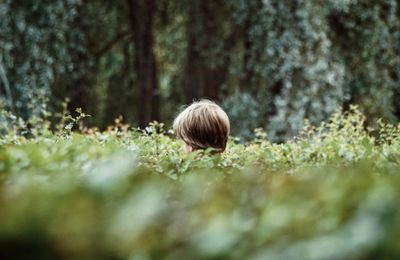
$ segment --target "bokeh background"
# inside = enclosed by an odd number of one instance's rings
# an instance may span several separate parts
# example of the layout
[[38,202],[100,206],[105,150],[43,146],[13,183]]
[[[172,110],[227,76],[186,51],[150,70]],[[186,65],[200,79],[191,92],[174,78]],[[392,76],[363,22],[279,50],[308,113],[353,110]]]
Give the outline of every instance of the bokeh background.
[[80,107],[93,116],[86,122],[103,128],[121,114],[127,123],[142,127],[155,120],[170,124],[180,107],[198,98],[207,98],[217,101],[227,110],[233,124],[233,134],[243,139],[250,138],[255,127],[264,127],[271,140],[282,141],[296,134],[302,128],[305,117],[315,124],[326,119],[339,108],[347,109],[350,104],[357,104],[368,119],[368,124],[373,124],[378,117],[390,122],[398,122],[400,117],[400,6],[399,0],[201,0],[51,0],[0,0],[0,88],[2,109],[8,109],[26,118],[40,112],[45,103],[50,111],[59,111],[61,103],[68,97],[70,110]]

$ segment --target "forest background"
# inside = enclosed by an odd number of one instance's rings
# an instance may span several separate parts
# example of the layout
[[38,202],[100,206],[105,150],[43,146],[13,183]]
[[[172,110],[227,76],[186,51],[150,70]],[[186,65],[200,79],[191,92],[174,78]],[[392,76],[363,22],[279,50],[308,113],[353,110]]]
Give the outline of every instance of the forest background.
[[44,107],[51,111],[59,111],[61,103],[68,97],[71,112],[79,107],[92,116],[86,122],[102,128],[110,124],[120,115],[131,125],[143,127],[153,120],[169,123],[183,105],[200,98],[207,98],[217,101],[225,108],[232,121],[233,134],[245,140],[252,137],[253,129],[262,126],[267,132],[270,140],[282,141],[297,134],[303,126],[305,117],[314,124],[326,119],[339,108],[348,109],[351,104],[357,104],[371,125],[379,118],[395,123],[400,119],[400,6],[399,0],[224,0],[191,1],[187,0],[60,0],[46,1],[0,0],[0,106],[26,118],[42,112]]

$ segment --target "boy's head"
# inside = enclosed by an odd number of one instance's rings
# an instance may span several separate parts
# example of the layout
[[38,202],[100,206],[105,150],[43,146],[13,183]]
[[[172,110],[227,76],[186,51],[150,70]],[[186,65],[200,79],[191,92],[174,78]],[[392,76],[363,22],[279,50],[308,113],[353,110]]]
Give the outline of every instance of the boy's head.
[[182,139],[186,144],[186,149],[188,152],[199,149],[214,148],[222,153],[225,150],[230,130],[230,126],[229,119],[227,115],[220,106],[213,102],[208,100],[202,100],[193,103],[181,112],[175,119],[173,124],[173,128],[178,138]]

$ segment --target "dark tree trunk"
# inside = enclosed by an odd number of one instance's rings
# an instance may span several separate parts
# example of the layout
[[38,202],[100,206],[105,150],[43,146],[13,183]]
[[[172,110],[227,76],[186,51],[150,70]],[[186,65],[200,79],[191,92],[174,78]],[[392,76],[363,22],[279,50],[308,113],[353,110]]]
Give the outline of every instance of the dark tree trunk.
[[136,78],[136,83],[139,88],[138,102],[139,120],[139,127],[145,127],[150,122],[154,120],[159,120],[159,102],[158,85],[156,61],[154,51],[154,37],[153,30],[155,7],[155,0],[130,0],[130,19],[134,36],[135,51],[134,54],[134,63]]
[[189,4],[188,16],[188,21],[186,26],[187,34],[187,45],[186,62],[186,66],[184,80],[185,94],[186,102],[189,103],[196,99],[200,98],[203,94],[205,86],[205,75],[201,57],[200,49],[199,38],[203,37],[202,32],[202,20],[200,10],[201,5],[201,1],[190,1]]
[[[188,9],[187,36],[186,68],[184,77],[185,99],[189,103],[196,99],[207,98],[214,100],[218,100],[222,86],[226,81],[230,59],[228,51],[234,46],[231,42],[227,42],[226,32],[224,30],[224,17],[223,12],[227,12],[227,7],[225,1],[205,0],[203,1],[190,1]],[[220,47],[216,45],[222,45],[222,50],[218,52],[214,51]]]
[[400,97],[400,92],[399,88],[395,88],[394,91],[393,105],[394,107],[394,114],[396,117],[399,122],[400,120],[400,101],[399,103]]
[[112,124],[117,117],[122,116],[124,121],[131,123],[135,121],[136,115],[135,113],[137,109],[130,108],[133,99],[135,101],[135,90],[131,87],[135,85],[134,79],[134,75],[132,75],[132,71],[134,71],[133,64],[133,52],[130,47],[134,44],[128,42],[123,44],[123,53],[124,59],[122,67],[117,74],[113,75],[110,79],[107,88],[107,94],[105,119],[106,125]]
[[94,89],[95,87],[96,75],[98,71],[97,64],[92,62],[92,54],[89,52],[93,47],[90,42],[90,38],[89,33],[90,29],[83,19],[88,13],[88,7],[84,5],[80,5],[77,9],[78,14],[73,21],[73,25],[80,33],[71,32],[67,34],[67,40],[70,46],[79,45],[81,45],[85,48],[77,48],[69,47],[69,53],[73,66],[66,75],[57,75],[56,82],[52,88],[52,93],[56,101],[63,101],[67,96],[70,100],[68,107],[68,109],[72,112],[81,107],[84,112],[93,116],[84,121],[88,124],[98,124],[101,119],[100,111],[97,110],[98,107],[99,97]]

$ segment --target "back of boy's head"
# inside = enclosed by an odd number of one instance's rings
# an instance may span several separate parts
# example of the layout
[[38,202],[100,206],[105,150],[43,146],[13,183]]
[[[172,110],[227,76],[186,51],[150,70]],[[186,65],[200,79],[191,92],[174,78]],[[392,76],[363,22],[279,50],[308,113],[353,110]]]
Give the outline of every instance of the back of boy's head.
[[203,100],[193,103],[181,112],[175,119],[173,124],[173,128],[178,138],[182,139],[185,143],[195,149],[200,149],[213,148],[221,152],[225,150],[230,130],[230,126],[229,119],[227,115],[220,106],[213,102],[208,100]]

